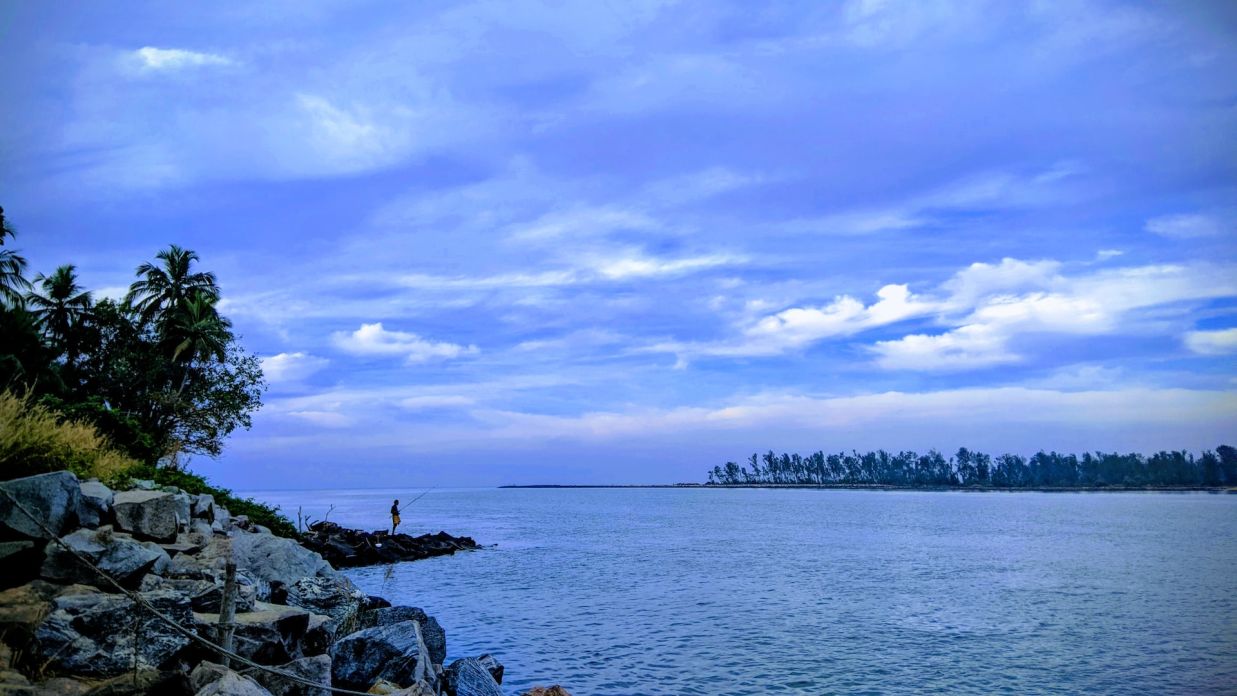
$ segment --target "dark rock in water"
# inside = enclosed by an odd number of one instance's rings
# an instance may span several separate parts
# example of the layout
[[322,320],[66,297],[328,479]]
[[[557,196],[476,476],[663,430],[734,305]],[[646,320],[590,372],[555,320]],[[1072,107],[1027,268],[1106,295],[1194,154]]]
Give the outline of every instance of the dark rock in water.
[[488,654],[484,654],[477,658],[478,662],[487,670],[495,681],[501,685],[504,672],[504,666],[494,657]]
[[433,680],[433,674],[428,653],[424,645],[417,621],[405,621],[386,626],[370,628],[353,633],[339,640],[332,648],[332,672],[334,684],[340,687],[365,691],[377,680],[384,679],[397,684],[410,684],[418,680]]
[[[52,611],[34,632],[39,651],[38,658],[44,660],[53,671],[81,676],[115,676],[133,668],[135,651],[139,668],[159,669],[188,644],[189,640],[123,595],[88,591],[58,596],[51,601]],[[193,619],[188,598],[174,591],[141,592],[144,599],[182,626],[192,629]]]
[[113,508],[117,528],[141,538],[167,543],[174,542],[182,524],[187,527],[190,517],[188,495],[161,491],[125,491],[114,495]]
[[571,694],[562,687],[558,685],[554,685],[549,687],[536,686],[522,694],[522,696],[571,696]]
[[372,595],[368,595],[360,610],[365,611],[388,607],[392,606],[391,602],[390,602],[384,598]]
[[450,555],[460,550],[473,550],[481,547],[470,537],[455,537],[444,532],[413,537],[405,534],[392,535],[384,531],[367,532],[345,528],[335,523],[323,521],[313,524],[300,540],[304,546],[320,554],[335,568],[363,566],[404,561],[409,561],[444,555]]
[[252,673],[253,678],[274,696],[330,696],[331,678],[331,661],[328,655],[319,655],[303,658],[278,666],[279,670],[319,684],[324,688],[316,688],[297,683],[269,673],[255,670]]
[[58,582],[93,585],[107,592],[117,591],[113,586],[80,561],[74,553],[84,557],[127,589],[136,589],[147,572],[169,565],[170,560],[166,552],[154,543],[137,541],[127,534],[113,533],[109,526],[97,530],[80,529],[59,540],[73,552],[56,543],[49,543],[46,548],[46,557],[41,570],[42,578]]
[[5,496],[0,494],[0,539],[9,540],[34,539],[50,539],[49,535],[39,525],[50,528],[51,534],[58,537],[76,528],[80,520],[81,492],[77,479],[71,472],[61,471],[0,482],[0,488],[14,497],[35,516],[36,520],[32,519]]
[[381,627],[404,621],[416,621],[419,625],[424,642],[433,663],[443,664],[446,654],[446,640],[445,631],[434,617],[429,616],[420,608],[402,606],[381,608],[363,613],[358,616],[358,628]]
[[463,658],[453,662],[444,671],[445,685],[444,692],[449,696],[502,696],[502,689],[482,662],[475,658]]

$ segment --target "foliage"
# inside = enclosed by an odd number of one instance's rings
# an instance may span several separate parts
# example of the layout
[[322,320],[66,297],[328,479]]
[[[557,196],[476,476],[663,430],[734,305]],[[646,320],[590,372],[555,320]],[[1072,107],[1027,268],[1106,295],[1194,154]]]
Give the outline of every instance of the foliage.
[[1224,444],[1212,452],[1204,452],[1197,458],[1185,451],[1160,452],[1145,458],[1142,454],[1088,453],[1081,455],[1039,452],[1029,458],[1008,454],[996,457],[962,448],[948,460],[935,449],[921,455],[913,451],[824,454],[821,450],[806,456],[769,451],[763,455],[752,454],[745,467],[733,462],[714,467],[708,474],[709,484],[873,485],[915,487],[1072,488],[1237,486],[1237,450]]
[[[22,292],[30,288],[30,283],[26,280],[24,275],[27,264],[26,259],[10,249],[0,249],[0,307],[19,307],[22,303],[23,297]],[[15,238],[15,232],[5,217],[3,208],[0,206],[0,247],[4,247],[6,238]]]
[[277,506],[273,507],[253,500],[236,496],[231,490],[210,485],[202,476],[183,470],[145,465],[130,471],[130,477],[137,479],[149,479],[161,485],[177,487],[193,495],[204,493],[211,495],[218,504],[224,507],[233,515],[245,515],[253,522],[269,528],[276,535],[292,538],[296,538],[298,533],[294,524],[286,517],[280,513]]
[[9,391],[0,392],[0,479],[5,480],[65,469],[82,478],[98,478],[103,481],[113,483],[131,474],[139,466],[139,462],[113,449],[109,440],[90,424],[67,418],[41,404],[33,403],[30,396],[19,396]]

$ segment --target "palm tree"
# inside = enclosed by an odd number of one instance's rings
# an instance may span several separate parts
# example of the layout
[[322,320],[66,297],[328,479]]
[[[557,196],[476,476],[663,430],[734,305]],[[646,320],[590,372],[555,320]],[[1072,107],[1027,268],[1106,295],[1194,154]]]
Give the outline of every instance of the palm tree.
[[76,357],[75,330],[89,313],[92,305],[91,293],[78,286],[74,265],[62,265],[51,276],[37,275],[34,282],[40,284],[44,294],[32,291],[27,294],[25,300],[39,326],[54,344],[65,352],[67,362],[71,367]]
[[170,351],[172,362],[182,361],[188,365],[195,361],[214,359],[223,362],[226,358],[227,346],[232,339],[231,322],[218,314],[215,307],[219,297],[199,289],[181,304],[165,325],[164,339]]
[[215,275],[209,272],[192,272],[191,267],[199,258],[195,252],[171,244],[168,249],[159,252],[156,257],[163,264],[144,263],[135,270],[139,279],[132,284],[124,303],[137,311],[143,323],[155,320],[165,324],[183,304],[199,293],[218,300],[219,292]]
[[[15,307],[20,306],[23,300],[22,291],[30,288],[30,283],[25,279],[24,274],[27,264],[26,259],[15,252],[14,250],[0,250],[0,303]],[[15,232],[5,219],[3,208],[0,206],[0,246],[4,246],[5,238],[15,238]]]

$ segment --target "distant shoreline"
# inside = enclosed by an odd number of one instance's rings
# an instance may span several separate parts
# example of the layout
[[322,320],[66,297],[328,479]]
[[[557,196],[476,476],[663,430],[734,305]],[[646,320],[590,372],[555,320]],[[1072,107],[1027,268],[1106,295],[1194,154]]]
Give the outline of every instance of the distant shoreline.
[[1116,486],[1094,487],[974,487],[952,486],[899,486],[872,484],[723,484],[678,483],[674,484],[511,484],[499,486],[500,489],[813,489],[941,492],[948,491],[981,493],[986,492],[1180,492],[1237,493],[1237,488],[1232,487],[1180,486]]

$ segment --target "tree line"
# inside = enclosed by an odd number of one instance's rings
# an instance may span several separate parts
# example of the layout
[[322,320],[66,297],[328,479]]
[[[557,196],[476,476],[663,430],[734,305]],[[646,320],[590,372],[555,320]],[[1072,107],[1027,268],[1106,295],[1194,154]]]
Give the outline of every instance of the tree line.
[[264,385],[259,359],[243,350],[229,320],[217,311],[221,295],[215,274],[197,269],[198,254],[173,244],[135,268],[135,278],[123,299],[97,299],[78,282],[76,267],[70,264],[28,278],[28,261],[10,246],[17,235],[0,207],[0,390],[22,395],[75,421],[90,423],[130,457],[147,465],[174,469],[181,466],[186,455],[218,456],[227,436],[238,428],[250,428],[252,414],[260,407]]
[[1079,455],[1040,451],[1030,457],[1007,453],[996,457],[962,447],[950,458],[933,449],[923,455],[910,450],[895,453],[884,451],[825,454],[822,450],[806,455],[783,453],[752,454],[744,466],[732,461],[708,471],[709,485],[757,485],[780,484],[805,485],[872,485],[904,487],[1076,488],[1237,486],[1237,449],[1223,444],[1212,451],[1205,451],[1196,457],[1187,451],[1162,451],[1151,455],[1090,452]]

